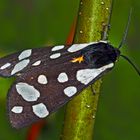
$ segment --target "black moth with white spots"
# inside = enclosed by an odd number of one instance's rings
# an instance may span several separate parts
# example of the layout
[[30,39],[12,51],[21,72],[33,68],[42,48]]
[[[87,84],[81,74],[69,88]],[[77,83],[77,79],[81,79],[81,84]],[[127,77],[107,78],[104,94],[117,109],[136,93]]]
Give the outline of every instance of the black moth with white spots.
[[17,128],[21,128],[47,116],[51,113],[55,111],[60,107],[70,100],[70,99],[89,85],[93,83],[102,76],[112,69],[120,53],[118,49],[112,47],[111,45],[104,41],[96,42],[82,44],[76,44],[69,46],[63,46],[65,45],[50,47],[34,49],[30,49],[10,55],[0,59],[0,76],[7,77],[16,76],[16,82],[14,83],[9,91],[7,104],[10,121],[13,127]]

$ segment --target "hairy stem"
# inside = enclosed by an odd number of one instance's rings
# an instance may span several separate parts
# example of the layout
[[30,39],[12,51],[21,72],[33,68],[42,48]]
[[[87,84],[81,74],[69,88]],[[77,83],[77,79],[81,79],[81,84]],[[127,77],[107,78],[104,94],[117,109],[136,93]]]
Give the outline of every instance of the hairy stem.
[[[92,93],[91,86],[90,86],[81,93],[71,101],[68,104],[66,110],[64,125],[62,137],[62,140],[93,140],[93,132],[95,120],[95,116],[96,114],[100,88],[101,84],[101,80],[98,80],[93,86],[95,94]],[[74,43],[82,43],[89,42],[98,41],[102,39],[107,39],[107,33],[111,12],[112,0],[81,0],[80,3],[78,17],[76,31],[74,39]]]

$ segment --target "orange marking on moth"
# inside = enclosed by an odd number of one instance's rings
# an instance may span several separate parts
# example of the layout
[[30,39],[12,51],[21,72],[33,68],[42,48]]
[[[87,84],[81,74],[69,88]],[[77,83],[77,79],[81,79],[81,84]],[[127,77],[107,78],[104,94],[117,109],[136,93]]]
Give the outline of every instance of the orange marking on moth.
[[79,56],[81,57],[73,58],[73,60],[69,61],[74,63],[79,62],[80,63],[84,61],[84,56]]

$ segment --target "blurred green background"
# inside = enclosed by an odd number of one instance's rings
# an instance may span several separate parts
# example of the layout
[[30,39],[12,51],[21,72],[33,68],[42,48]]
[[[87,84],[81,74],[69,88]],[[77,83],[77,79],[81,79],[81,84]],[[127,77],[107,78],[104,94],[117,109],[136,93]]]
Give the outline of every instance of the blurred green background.
[[[79,0],[39,0],[11,0],[0,0],[0,57],[10,53],[23,49],[37,47],[45,45],[64,44],[69,33],[73,21],[76,16],[78,8]],[[139,140],[140,138],[140,78],[128,63],[124,60],[121,57],[119,61],[116,65],[115,69],[110,73],[104,77],[96,119],[94,136],[94,140]],[[111,20],[111,28],[109,36],[109,39],[112,44],[117,47],[121,40],[126,23],[130,8],[133,7],[132,21],[131,19],[130,27],[127,39],[127,45],[122,48],[122,53],[128,56],[140,67],[140,1],[136,0],[115,0],[114,5],[113,12]],[[6,112],[6,96],[13,79],[6,79],[0,78],[0,140],[26,140],[28,132],[29,127],[19,130],[12,129],[9,123],[8,118]],[[38,140],[58,140],[60,136],[61,129],[63,124],[64,108],[62,108],[56,113],[55,113],[46,119],[47,125],[43,128]]]

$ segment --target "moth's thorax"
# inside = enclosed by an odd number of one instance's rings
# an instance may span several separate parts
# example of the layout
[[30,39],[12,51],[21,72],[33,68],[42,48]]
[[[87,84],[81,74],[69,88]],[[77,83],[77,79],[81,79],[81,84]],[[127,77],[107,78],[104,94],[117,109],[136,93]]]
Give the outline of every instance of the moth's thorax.
[[110,63],[115,63],[115,62],[120,54],[120,51],[119,50],[115,48],[111,45],[107,43],[102,42],[98,42],[100,43],[90,45],[86,48],[81,51],[81,53],[84,57],[85,62],[91,67],[95,68],[99,68]]

